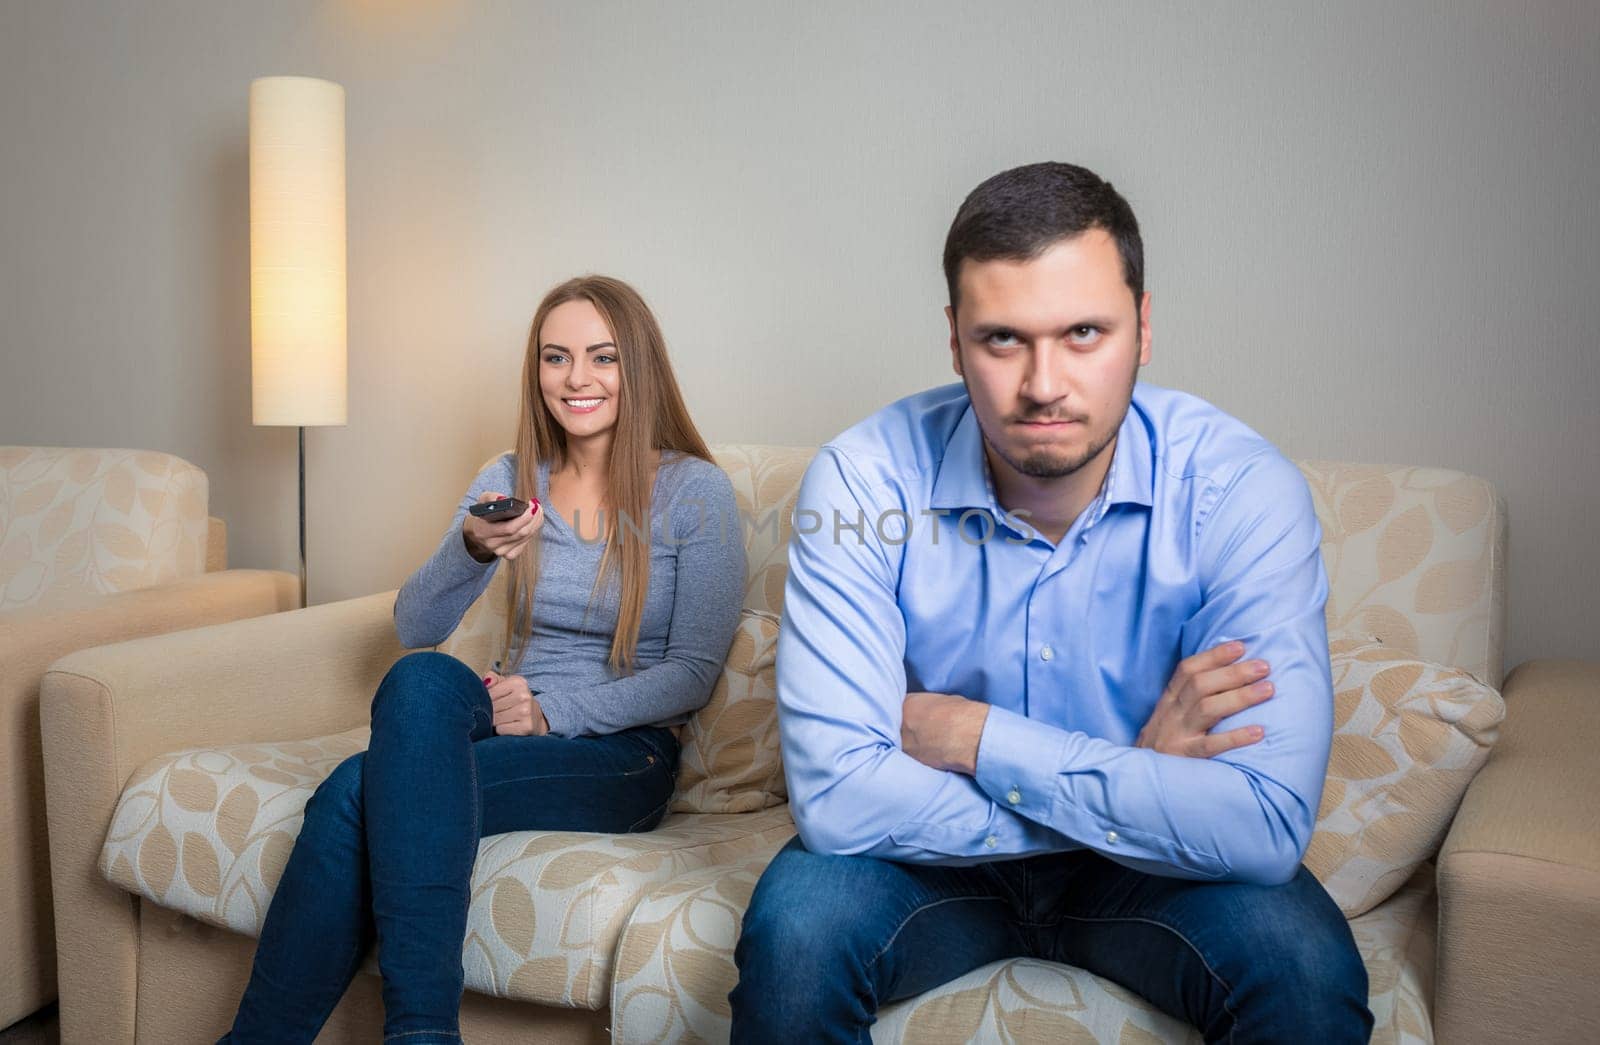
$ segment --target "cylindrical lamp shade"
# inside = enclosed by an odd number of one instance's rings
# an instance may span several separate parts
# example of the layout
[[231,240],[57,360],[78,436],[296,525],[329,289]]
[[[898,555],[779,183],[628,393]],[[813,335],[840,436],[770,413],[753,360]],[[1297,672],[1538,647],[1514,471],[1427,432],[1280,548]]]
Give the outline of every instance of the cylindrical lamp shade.
[[252,81],[249,97],[250,228],[253,420],[255,424],[301,426],[342,425],[347,422],[345,151],[344,144],[345,91],[339,84],[306,77],[269,77]]

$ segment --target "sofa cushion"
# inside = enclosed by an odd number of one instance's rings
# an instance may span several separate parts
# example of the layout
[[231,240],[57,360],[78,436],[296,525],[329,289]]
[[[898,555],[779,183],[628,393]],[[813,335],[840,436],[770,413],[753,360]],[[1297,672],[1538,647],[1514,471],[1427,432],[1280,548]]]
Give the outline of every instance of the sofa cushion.
[[[616,942],[636,900],[651,888],[699,867],[771,855],[795,833],[786,806],[748,814],[673,815],[653,832],[625,836],[571,832],[515,832],[482,839],[473,874],[464,961],[467,986],[482,993],[540,1003],[599,1009],[606,1004]],[[366,728],[308,741],[242,745],[166,754],[139,769],[121,797],[101,857],[101,871],[112,882],[144,898],[216,926],[256,936],[301,825],[306,800],[340,761],[367,746]]]
[[745,608],[779,616],[782,610],[784,586],[787,574],[787,551],[793,528],[793,512],[805,470],[816,453],[815,448],[802,448],[735,444],[711,447],[715,461],[729,476],[742,519],[747,559],[747,587]]
[[116,885],[211,924],[255,936],[299,830],[304,806],[319,783],[344,759],[366,748],[369,730],[363,728],[312,740],[193,750],[161,756],[136,771],[121,796],[101,855],[101,872]]
[[206,476],[200,469],[172,455],[150,451],[0,446],[0,609],[72,604],[86,597],[147,587],[204,573],[208,530]]
[[[885,1008],[871,1034],[875,1043],[927,1043],[981,1041],[1092,1041],[1104,1043],[1203,1041],[1200,1033],[1124,988],[1073,967],[1039,961],[1017,960],[989,965],[933,991]],[[1400,896],[1350,925],[1369,974],[1368,1005],[1376,1021],[1371,1041],[1423,1045],[1432,1041],[1430,1007],[1433,961],[1434,896],[1431,871],[1416,875]]]
[[758,810],[783,803],[787,797],[777,726],[775,661],[779,624],[773,616],[748,610],[743,612],[721,675],[707,705],[690,718],[683,731],[680,770],[672,810],[685,812],[726,813]]
[[1459,667],[1492,686],[1500,684],[1504,631],[1506,514],[1504,504],[1488,481],[1457,471],[1437,468],[1371,465],[1324,461],[1296,461],[1310,488],[1323,537],[1321,551],[1330,584],[1326,613],[1329,634],[1355,634],[1430,661]]
[[[742,918],[767,858],[754,858],[724,867],[703,869],[661,885],[638,902],[619,943],[611,1000],[613,1037],[616,1042],[721,1041],[729,1037],[728,993],[738,980],[733,958]],[[923,995],[885,1007],[871,1033],[875,1042],[931,1043],[985,1041],[1200,1042],[1200,1034],[1122,987],[1070,966],[1030,959],[1016,959],[985,966]],[[1432,991],[1435,915],[1431,867],[1424,867],[1388,902],[1350,924],[1369,974],[1369,1004],[1376,1021],[1372,1041],[1416,1045],[1432,1041],[1429,1002]]]
[[606,1007],[616,944],[637,901],[652,888],[701,867],[761,856],[769,858],[796,833],[786,806],[749,814],[674,814],[654,831],[626,836],[564,832],[518,832],[486,838],[481,844],[473,877],[464,960],[468,986],[483,993],[520,1000],[593,1009]]
[[1349,918],[1370,910],[1398,889],[1421,863],[1435,854],[1473,777],[1486,760],[1506,711],[1498,693],[1463,671],[1421,661],[1408,654],[1354,639],[1338,638],[1329,643],[1335,698],[1335,728],[1328,774],[1305,862]]

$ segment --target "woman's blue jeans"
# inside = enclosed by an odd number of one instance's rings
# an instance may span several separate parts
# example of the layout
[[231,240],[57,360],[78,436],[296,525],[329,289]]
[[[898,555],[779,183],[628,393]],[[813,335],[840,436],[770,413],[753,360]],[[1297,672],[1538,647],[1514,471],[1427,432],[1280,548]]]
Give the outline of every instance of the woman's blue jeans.
[[864,857],[813,854],[796,838],[769,865],[754,892],[735,951],[740,981],[731,995],[733,1042],[865,1042],[879,1006],[924,992],[990,962],[1015,957],[1043,958],[1077,966],[1127,987],[1165,1011],[1199,1028],[1208,1042],[1365,1043],[1371,1031],[1366,971],[1345,918],[1330,897],[1304,867],[1283,886],[1187,881],[1130,870],[1088,850],[960,867],[916,866]]
[[264,923],[249,981],[227,1042],[311,1043],[353,978],[372,942],[377,941],[385,1010],[384,1039],[415,1045],[457,1042],[470,877],[481,836],[519,830],[646,831],[662,821],[673,793],[679,748],[671,730],[647,726],[604,737],[495,736],[491,705],[482,678],[464,663],[442,653],[424,652],[406,655],[389,671],[373,699],[370,749],[343,762],[315,792]]

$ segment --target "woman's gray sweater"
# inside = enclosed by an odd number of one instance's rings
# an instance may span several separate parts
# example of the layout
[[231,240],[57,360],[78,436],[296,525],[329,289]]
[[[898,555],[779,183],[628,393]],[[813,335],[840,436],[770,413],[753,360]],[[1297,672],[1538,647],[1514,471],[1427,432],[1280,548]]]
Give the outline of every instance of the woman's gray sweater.
[[[591,601],[604,543],[583,541],[570,523],[542,504],[547,516],[540,532],[540,572],[533,606],[534,628],[520,664],[506,671],[524,676],[535,693],[553,734],[564,736],[613,733],[643,724],[677,725],[706,703],[727,655],[744,597],[746,562],[742,529],[730,480],[718,466],[692,456],[666,452],[657,471],[652,496],[650,580],[639,633],[633,674],[619,676],[607,664],[618,617],[620,580],[615,573]],[[489,583],[501,560],[480,564],[466,551],[461,522],[482,491],[513,492],[515,455],[507,453],[486,467],[469,487],[435,553],[402,585],[393,610],[399,639],[409,649],[443,643]],[[537,496],[547,489],[548,465],[540,464]]]

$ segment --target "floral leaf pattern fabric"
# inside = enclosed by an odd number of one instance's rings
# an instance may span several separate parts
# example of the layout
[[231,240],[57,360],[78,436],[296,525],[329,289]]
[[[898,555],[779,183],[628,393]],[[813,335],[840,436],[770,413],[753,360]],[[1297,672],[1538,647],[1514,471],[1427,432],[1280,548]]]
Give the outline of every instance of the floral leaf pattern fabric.
[[677,790],[672,809],[685,812],[744,812],[767,808],[787,801],[776,714],[776,651],[779,623],[769,615],[748,610],[743,613],[725,665],[708,704],[693,715],[684,727]]
[[1335,726],[1330,763],[1315,830],[1304,861],[1349,918],[1365,913],[1392,894],[1438,849],[1469,783],[1486,760],[1506,711],[1500,695],[1465,672],[1422,661],[1410,655],[1356,639],[1338,638],[1329,643],[1335,695]]
[[1331,588],[1326,613],[1329,633],[1357,636],[1435,663],[1454,666],[1495,687],[1500,683],[1504,630],[1506,510],[1491,483],[1448,469],[1302,461],[1296,463],[1309,484],[1323,534],[1322,553]]
[[87,597],[148,587],[204,573],[208,531],[206,476],[200,469],[172,455],[150,451],[0,446],[0,610],[71,603]]
[[[475,864],[463,956],[467,986],[482,993],[528,1001],[592,1009],[605,1007],[611,983],[611,962],[625,922],[643,892],[703,867],[772,854],[795,833],[786,805],[755,813],[673,815],[653,832],[617,835],[573,832],[515,832],[483,838]],[[366,747],[370,732],[363,728],[315,740],[231,746],[163,755],[138,771],[120,799],[100,860],[101,873],[119,887],[209,924],[256,936],[316,786],[344,759]]]
[[744,445],[713,446],[713,457],[731,479],[740,515],[748,561],[746,609],[781,617],[789,540],[793,531],[793,514],[804,473],[815,453],[814,449]]

